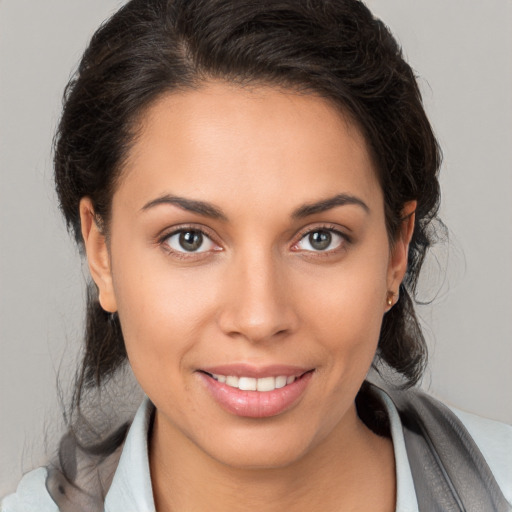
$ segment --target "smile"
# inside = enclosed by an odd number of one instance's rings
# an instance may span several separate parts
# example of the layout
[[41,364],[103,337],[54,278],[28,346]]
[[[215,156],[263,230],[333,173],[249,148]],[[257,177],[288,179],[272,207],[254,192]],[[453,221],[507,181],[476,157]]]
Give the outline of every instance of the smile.
[[236,376],[215,374],[211,374],[211,377],[217,381],[231,387],[244,391],[251,391],[268,392],[283,388],[288,385],[293,383],[297,378],[294,376],[283,376],[256,378],[244,376]]
[[275,416],[283,413],[297,404],[306,391],[313,375],[315,370],[282,369],[252,371],[242,367],[236,367],[214,372],[202,370],[197,373],[204,385],[209,396],[228,413],[241,417],[254,418],[263,418]]

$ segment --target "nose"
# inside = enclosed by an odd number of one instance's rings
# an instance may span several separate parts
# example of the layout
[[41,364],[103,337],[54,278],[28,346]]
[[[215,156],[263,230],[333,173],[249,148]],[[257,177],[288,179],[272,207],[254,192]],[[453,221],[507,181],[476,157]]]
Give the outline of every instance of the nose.
[[254,343],[259,343],[273,340],[290,334],[296,330],[299,319],[293,306],[287,283],[286,271],[280,263],[278,258],[259,253],[245,257],[240,255],[229,269],[225,284],[221,307],[218,318],[218,323],[221,330],[229,336],[242,338]]

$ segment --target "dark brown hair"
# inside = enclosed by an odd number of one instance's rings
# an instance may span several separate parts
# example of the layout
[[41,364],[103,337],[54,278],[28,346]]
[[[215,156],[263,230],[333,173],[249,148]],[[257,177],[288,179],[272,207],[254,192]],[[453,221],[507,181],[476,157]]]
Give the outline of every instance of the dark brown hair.
[[[438,172],[441,158],[439,148],[423,108],[419,89],[412,69],[404,60],[399,46],[385,25],[373,16],[361,1],[354,0],[131,0],[95,33],[74,76],[66,88],[63,113],[55,141],[55,179],[62,212],[79,245],[83,244],[80,231],[79,202],[85,195],[90,197],[99,220],[108,232],[111,201],[128,151],[136,138],[137,121],[151,103],[165,93],[199,86],[207,80],[218,79],[241,85],[266,84],[321,95],[331,101],[357,122],[371,148],[384,194],[387,231],[392,242],[400,225],[403,206],[408,200],[417,200],[415,231],[410,245],[408,271],[401,287],[399,301],[384,317],[376,360],[381,360],[405,378],[406,385],[414,385],[422,375],[426,359],[426,344],[414,310],[413,299],[420,270],[427,250],[433,239],[432,221],[436,218],[439,202]],[[95,288],[91,283],[88,299],[84,358],[77,382],[76,405],[85,389],[99,387],[121,367],[127,359],[119,320],[100,309]]]

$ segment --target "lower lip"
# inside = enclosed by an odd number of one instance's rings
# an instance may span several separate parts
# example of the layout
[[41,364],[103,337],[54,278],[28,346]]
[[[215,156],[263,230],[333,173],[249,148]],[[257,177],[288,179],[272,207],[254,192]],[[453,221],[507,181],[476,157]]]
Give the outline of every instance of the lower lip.
[[298,378],[292,383],[281,388],[266,392],[250,391],[244,391],[219,382],[208,375],[198,371],[198,374],[202,379],[213,398],[228,412],[237,416],[252,418],[263,418],[275,416],[284,412],[292,407],[304,393],[308,384],[311,379],[313,372],[308,372]]

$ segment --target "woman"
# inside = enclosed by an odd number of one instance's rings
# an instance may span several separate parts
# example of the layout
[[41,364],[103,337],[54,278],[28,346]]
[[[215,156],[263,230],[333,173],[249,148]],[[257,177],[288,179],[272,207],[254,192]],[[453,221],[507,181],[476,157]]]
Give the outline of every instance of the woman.
[[89,299],[85,357],[76,395],[77,407],[89,388],[101,387],[128,361],[146,396],[127,434],[123,427],[99,444],[84,446],[77,432],[63,439],[59,463],[28,474],[1,510],[234,510],[481,510],[509,510],[512,491],[507,480],[512,442],[510,428],[457,413],[414,391],[383,390],[365,382],[370,366],[397,371],[404,389],[416,384],[426,363],[424,341],[414,313],[412,298],[424,255],[432,240],[439,198],[439,150],[423,110],[414,76],[387,29],[360,2],[290,2],[162,1],[128,3],[95,35],[70,86],[56,142],[55,169],[60,205],[79,245],[85,250],[93,282]]

